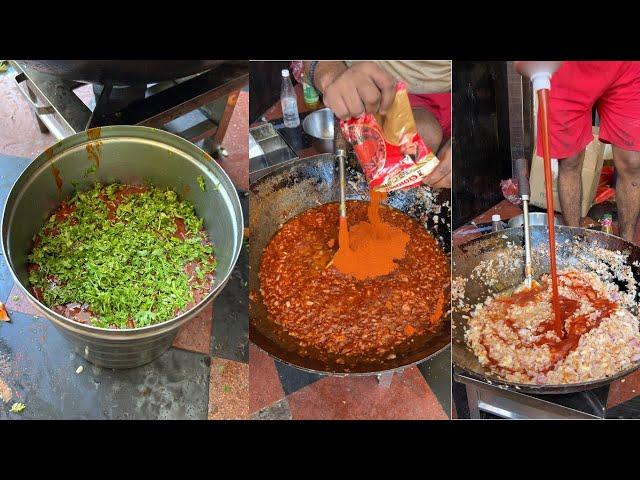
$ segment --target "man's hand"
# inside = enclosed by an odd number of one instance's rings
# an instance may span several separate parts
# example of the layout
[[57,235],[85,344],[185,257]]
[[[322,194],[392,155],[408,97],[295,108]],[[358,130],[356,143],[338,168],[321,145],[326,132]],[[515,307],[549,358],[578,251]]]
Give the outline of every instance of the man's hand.
[[452,183],[451,174],[451,165],[452,155],[451,138],[441,148],[437,155],[440,162],[432,172],[425,178],[424,182],[434,188],[451,188]]
[[345,119],[359,116],[366,112],[371,113],[377,112],[384,114],[391,105],[394,99],[396,82],[392,76],[374,62],[363,62],[355,64],[338,75],[324,88],[323,95],[324,104],[331,109],[338,118]]

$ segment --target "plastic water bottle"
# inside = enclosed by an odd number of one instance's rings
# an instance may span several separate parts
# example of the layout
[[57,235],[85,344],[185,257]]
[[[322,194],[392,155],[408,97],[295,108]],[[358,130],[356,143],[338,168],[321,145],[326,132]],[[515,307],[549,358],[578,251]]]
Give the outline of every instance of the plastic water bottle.
[[492,221],[492,231],[494,232],[503,230],[504,228],[501,220],[501,216],[498,214],[493,214],[491,219]]
[[297,128],[300,124],[300,120],[298,112],[297,99],[290,77],[288,69],[283,69],[282,73],[281,104],[283,113],[284,125],[288,128]]

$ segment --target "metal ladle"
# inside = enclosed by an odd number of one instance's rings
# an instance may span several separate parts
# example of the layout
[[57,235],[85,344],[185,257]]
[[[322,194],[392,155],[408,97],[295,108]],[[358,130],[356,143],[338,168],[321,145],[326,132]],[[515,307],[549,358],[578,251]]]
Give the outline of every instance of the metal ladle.
[[[336,125],[334,129],[334,147],[335,157],[337,158],[339,166],[339,211],[341,222],[344,217],[346,223],[347,214],[346,203],[346,183],[345,166],[347,151],[347,144],[338,125]],[[333,258],[332,258],[325,268],[329,268],[333,263]]]
[[523,211],[524,229],[525,267],[525,284],[527,288],[531,288],[533,281],[533,274],[531,252],[531,239],[530,234],[529,211],[530,190],[528,164],[527,159],[521,157],[516,159],[514,164],[516,172],[518,183],[519,194],[522,200]]
[[340,199],[340,217],[347,218],[346,203],[346,189],[345,168],[345,164],[347,152],[347,143],[343,136],[338,124],[334,128],[334,149],[339,165],[339,177]]

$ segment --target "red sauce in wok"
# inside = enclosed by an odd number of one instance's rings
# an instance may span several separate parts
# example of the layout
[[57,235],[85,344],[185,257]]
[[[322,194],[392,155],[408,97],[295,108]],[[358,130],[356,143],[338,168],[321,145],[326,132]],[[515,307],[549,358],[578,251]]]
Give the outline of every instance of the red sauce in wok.
[[[410,238],[404,258],[397,260],[397,266],[390,274],[359,280],[341,272],[333,266],[329,266],[339,246],[338,237],[339,213],[338,204],[332,203],[319,206],[306,211],[288,221],[273,237],[263,252],[259,274],[262,297],[271,321],[293,342],[293,347],[301,355],[342,364],[351,365],[392,359],[406,350],[414,348],[427,336],[433,334],[444,320],[443,313],[447,309],[450,280],[449,260],[432,236],[417,222],[401,212],[382,205],[379,210],[383,221],[402,230]],[[367,219],[368,202],[348,201],[347,205],[349,222],[355,224]]]

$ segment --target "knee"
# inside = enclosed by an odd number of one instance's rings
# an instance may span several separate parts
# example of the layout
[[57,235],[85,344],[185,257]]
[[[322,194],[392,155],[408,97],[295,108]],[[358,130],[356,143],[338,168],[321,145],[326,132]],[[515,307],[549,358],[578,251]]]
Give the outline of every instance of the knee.
[[574,157],[567,158],[558,161],[559,172],[564,173],[581,173],[582,168],[582,163],[578,155]]
[[433,152],[437,152],[443,140],[443,135],[442,128],[436,120],[429,115],[422,112],[418,109],[417,113],[414,109],[414,117],[416,122],[416,126],[420,135],[424,142]]
[[426,145],[428,145],[433,152],[437,152],[441,144],[443,139],[443,135],[441,127],[437,124],[433,125],[433,124],[427,128],[421,129],[425,132],[421,136]]
[[640,152],[628,151],[618,151],[614,159],[616,170],[621,177],[640,177]]

